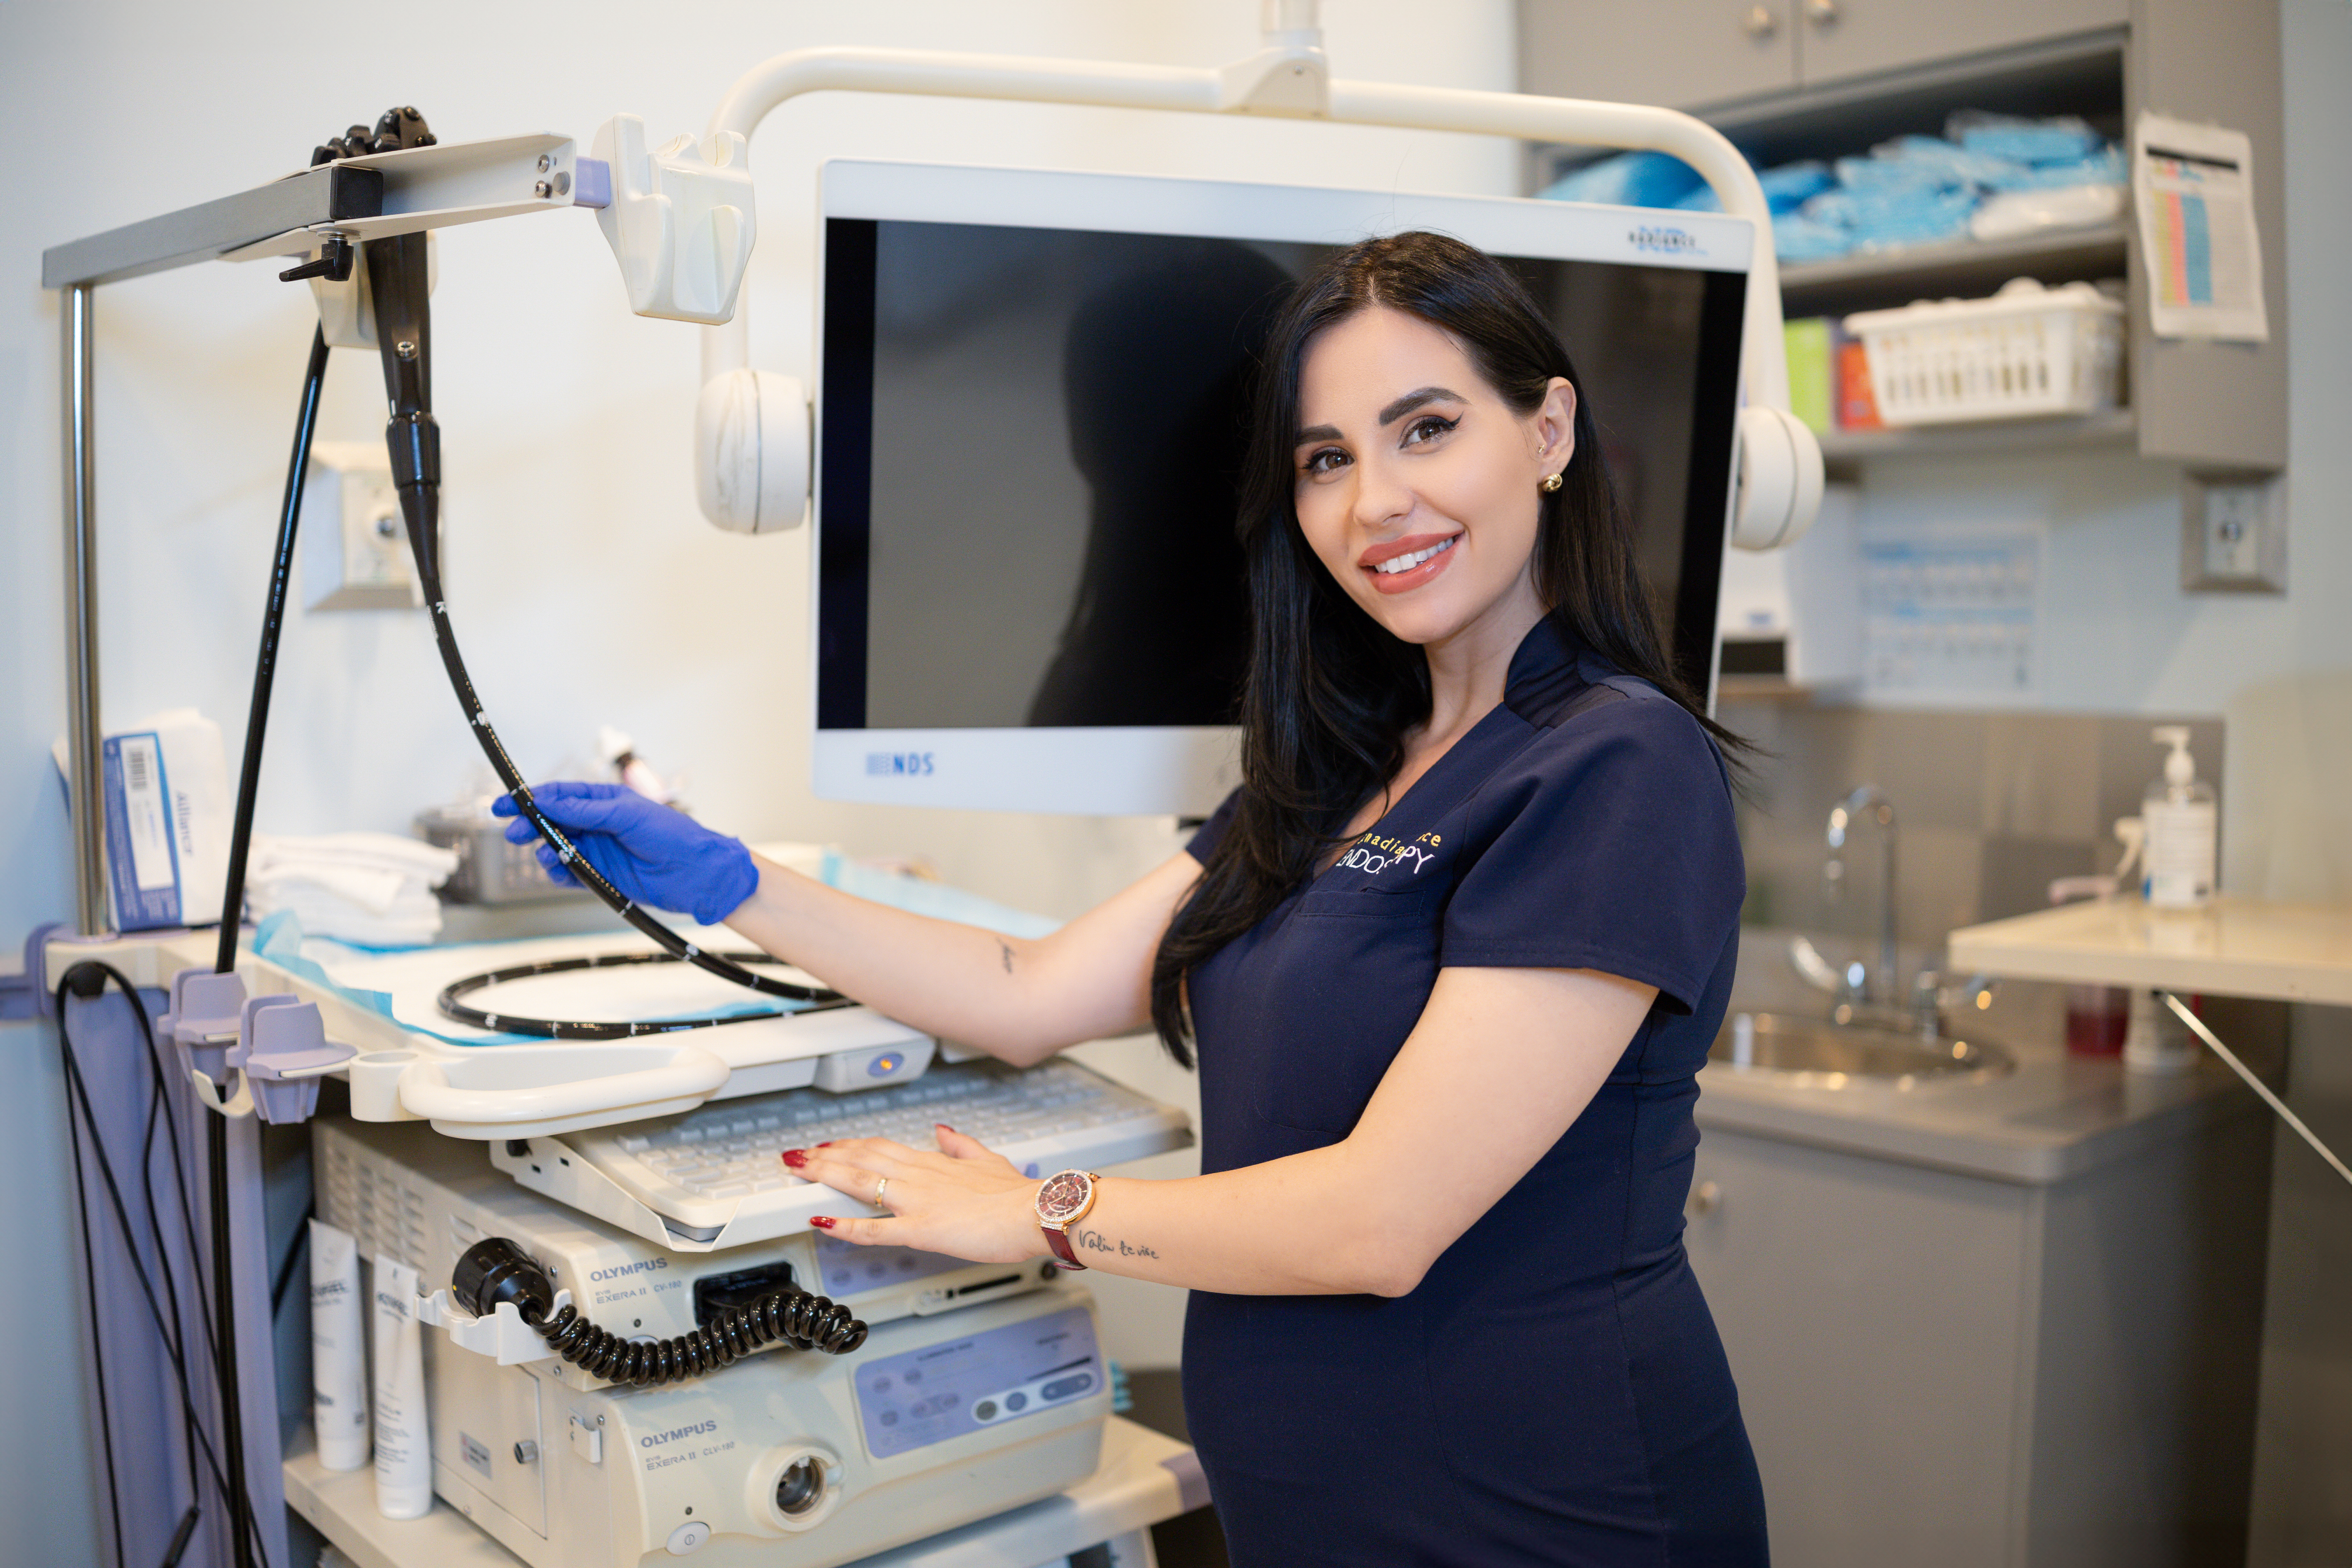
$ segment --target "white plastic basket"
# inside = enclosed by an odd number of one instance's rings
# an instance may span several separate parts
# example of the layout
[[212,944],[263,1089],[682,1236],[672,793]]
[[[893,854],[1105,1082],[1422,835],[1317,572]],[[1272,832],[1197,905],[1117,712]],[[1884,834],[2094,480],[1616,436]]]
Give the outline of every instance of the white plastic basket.
[[2115,406],[2119,402],[2124,309],[2085,282],[2048,289],[2033,279],[2019,278],[1988,299],[1921,301],[1898,309],[1857,313],[1845,318],[1845,331],[1864,342],[1878,415],[1887,426],[2084,414]]

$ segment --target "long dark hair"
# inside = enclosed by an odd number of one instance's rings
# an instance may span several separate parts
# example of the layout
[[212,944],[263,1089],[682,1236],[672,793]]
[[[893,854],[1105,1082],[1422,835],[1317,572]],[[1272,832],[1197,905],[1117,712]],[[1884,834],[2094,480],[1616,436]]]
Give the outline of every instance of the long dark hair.
[[1307,348],[1319,332],[1369,308],[1385,305],[1435,325],[1461,344],[1486,382],[1517,412],[1532,414],[1557,376],[1575,385],[1574,451],[1559,489],[1541,496],[1533,584],[1559,632],[1623,672],[1649,681],[1692,713],[1719,742],[1737,752],[1740,743],[1711,721],[1667,658],[1637,572],[1633,533],[1607,473],[1591,406],[1564,347],[1520,282],[1493,258],[1450,236],[1413,231],[1364,241],[1337,254],[1303,281],[1272,324],[1260,368],[1237,519],[1253,610],[1251,649],[1242,698],[1243,782],[1234,816],[1158,946],[1150,982],[1151,1019],[1176,1060],[1192,1065],[1184,981],[1190,971],[1258,923],[1310,874],[1357,810],[1401,768],[1406,735],[1431,716],[1430,679],[1423,650],[1390,634],[1351,601],[1313,553],[1297,524],[1294,502],[1300,378]]

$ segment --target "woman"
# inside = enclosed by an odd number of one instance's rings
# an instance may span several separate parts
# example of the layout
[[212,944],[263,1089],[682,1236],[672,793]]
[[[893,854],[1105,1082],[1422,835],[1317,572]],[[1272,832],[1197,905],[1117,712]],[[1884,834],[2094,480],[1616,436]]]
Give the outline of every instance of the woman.
[[1679,1239],[1695,1144],[1695,1080],[1728,998],[1744,878],[1717,732],[1665,666],[1569,360],[1529,298],[1493,259],[1448,237],[1411,233],[1357,245],[1304,282],[1272,331],[1241,517],[1256,620],[1244,706],[1244,783],[1176,858],[1052,936],[1023,942],[866,904],[786,872],[662,809],[602,786],[553,786],[540,801],[625,891],[716,920],[897,1018],[1019,1064],[1150,1021],[1177,1056],[1199,1055],[1203,1175],[1181,1181],[1033,1179],[944,1126],[934,1152],[869,1139],[785,1154],[799,1173],[887,1209],[891,1218],[817,1218],[835,1237],[1006,1262],[1059,1252],[1097,1269],[1192,1288],[1183,1363],[1187,1415],[1236,1563],[1762,1563],[1761,1493],[1724,1355]]

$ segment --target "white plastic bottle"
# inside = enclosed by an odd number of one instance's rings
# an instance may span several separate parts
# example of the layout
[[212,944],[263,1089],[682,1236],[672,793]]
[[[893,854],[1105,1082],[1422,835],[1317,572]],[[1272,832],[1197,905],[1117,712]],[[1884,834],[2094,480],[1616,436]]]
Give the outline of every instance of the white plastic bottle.
[[430,1512],[433,1505],[433,1478],[420,1325],[413,1311],[419,1281],[416,1269],[379,1253],[373,1266],[374,1457],[377,1507],[385,1519],[414,1520]]
[[314,1385],[314,1431],[320,1462],[330,1471],[353,1471],[366,1466],[371,1457],[364,1316],[354,1237],[347,1232],[315,1219],[310,1221]]
[[2150,909],[2193,910],[2206,907],[2212,899],[2216,876],[2219,802],[2210,786],[2196,781],[2194,762],[2189,752],[2189,731],[2184,726],[2158,726],[2152,731],[2156,742],[2172,747],[2164,763],[2162,779],[2151,784],[2144,799],[2143,896]]

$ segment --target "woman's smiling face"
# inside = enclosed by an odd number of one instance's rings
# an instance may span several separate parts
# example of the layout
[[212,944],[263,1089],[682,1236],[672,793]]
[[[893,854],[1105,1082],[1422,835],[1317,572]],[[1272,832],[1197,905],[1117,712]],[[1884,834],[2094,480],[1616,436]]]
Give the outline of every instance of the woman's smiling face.
[[1564,469],[1573,450],[1574,388],[1555,377],[1542,405],[1524,415],[1506,403],[1452,336],[1416,316],[1373,305],[1326,329],[1308,344],[1301,373],[1294,503],[1304,537],[1350,598],[1395,637],[1419,646],[1441,645],[1483,626],[1512,645],[1543,613],[1531,575],[1543,479]]

